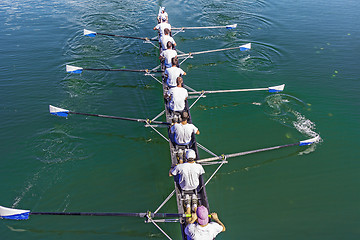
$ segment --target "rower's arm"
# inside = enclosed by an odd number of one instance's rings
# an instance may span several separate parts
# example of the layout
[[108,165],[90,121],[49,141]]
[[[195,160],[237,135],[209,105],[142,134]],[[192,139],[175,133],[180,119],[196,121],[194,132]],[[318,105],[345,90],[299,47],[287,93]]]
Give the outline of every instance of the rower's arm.
[[225,232],[226,231],[226,227],[225,226],[219,219],[217,213],[211,213],[211,216],[214,221],[222,226],[223,228],[222,232]]
[[175,165],[171,167],[169,171],[169,177],[177,175],[175,173],[175,175],[171,172],[175,169],[173,168],[177,165]]
[[197,219],[197,217],[196,213],[192,213],[190,218],[189,219],[188,223],[190,224],[194,223]]
[[198,136],[200,133],[200,131],[198,129],[196,133]]

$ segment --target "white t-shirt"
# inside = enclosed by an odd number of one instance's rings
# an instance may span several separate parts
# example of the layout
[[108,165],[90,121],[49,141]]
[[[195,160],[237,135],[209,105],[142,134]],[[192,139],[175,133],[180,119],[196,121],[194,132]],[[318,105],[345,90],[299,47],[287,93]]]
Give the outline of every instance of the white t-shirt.
[[222,233],[223,228],[221,225],[215,222],[210,222],[209,224],[203,227],[201,226],[197,223],[189,224],[185,229],[185,234],[189,237],[186,239],[191,240],[211,240],[215,238],[221,231]]
[[175,166],[171,172],[174,176],[179,174],[180,178],[179,182],[181,189],[186,190],[193,190],[197,188],[199,184],[199,176],[205,173],[204,169],[203,169],[202,165],[195,163],[186,163],[188,162],[181,164]]
[[167,50],[161,52],[160,56],[164,57],[165,59],[165,64],[167,67],[171,67],[172,65],[171,61],[173,57],[177,56],[177,54],[176,50],[171,49],[167,49]]
[[175,44],[175,41],[171,36],[167,35],[163,34],[165,35],[162,35],[160,39],[161,45],[163,50],[166,50],[167,48],[167,42],[169,42],[169,41],[173,44]]
[[174,139],[177,145],[186,145],[190,143],[191,139],[192,133],[195,133],[199,130],[192,124],[188,123],[184,125],[181,123],[175,123],[171,128],[171,132],[175,134]]
[[169,23],[163,22],[158,24],[155,26],[156,29],[160,31],[160,36],[163,36],[164,34],[164,29],[167,28],[170,30],[171,30],[171,25]]
[[158,15],[158,18],[161,22],[163,18],[167,18],[168,16],[167,12],[164,12],[163,14],[162,10]]
[[176,80],[179,76],[184,74],[185,73],[182,69],[175,66],[176,67],[172,66],[174,67],[167,68],[165,71],[165,75],[167,75],[168,76],[167,81],[168,86],[171,87],[176,87],[177,85]]
[[167,94],[171,97],[169,105],[170,109],[174,111],[180,111],[184,110],[185,106],[185,100],[188,96],[188,93],[186,89],[182,87],[175,87],[169,89]]

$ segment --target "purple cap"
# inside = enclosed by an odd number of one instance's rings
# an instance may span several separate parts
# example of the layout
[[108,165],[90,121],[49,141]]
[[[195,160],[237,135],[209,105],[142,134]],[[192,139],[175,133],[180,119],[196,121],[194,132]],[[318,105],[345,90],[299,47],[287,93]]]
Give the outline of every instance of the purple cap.
[[208,213],[209,215],[208,209],[204,206],[199,206],[196,211],[196,212],[198,218],[197,220],[200,225],[204,225],[208,224],[209,220]]

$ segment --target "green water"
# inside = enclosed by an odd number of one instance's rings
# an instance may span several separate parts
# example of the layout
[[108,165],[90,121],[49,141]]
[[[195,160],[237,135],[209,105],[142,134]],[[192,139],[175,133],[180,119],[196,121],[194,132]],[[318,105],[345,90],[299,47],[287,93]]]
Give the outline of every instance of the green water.
[[[360,33],[359,2],[355,0],[309,1],[241,1],[103,1],[36,1],[2,0],[0,4],[0,132],[1,167],[0,172],[1,205],[35,211],[109,211],[132,212],[154,211],[173,189],[173,181],[167,175],[170,164],[168,143],[153,131],[137,123],[70,115],[68,119],[53,117],[47,112],[49,104],[77,111],[128,117],[151,118],[163,110],[162,90],[159,84],[150,77],[135,73],[86,72],[81,75],[70,75],[65,72],[65,65],[70,64],[84,67],[145,69],[157,66],[157,49],[140,41],[100,36],[93,38],[82,37],[83,28],[100,32],[147,37],[154,37],[155,18],[160,4],[166,7],[171,24],[176,27],[238,24],[238,29],[231,31],[217,29],[196,31],[190,30],[175,36],[180,51],[190,52],[238,46],[251,41],[253,49],[248,52],[232,51],[200,55],[186,61],[181,67],[189,74],[184,78],[186,84],[197,90],[206,90],[267,87],[286,83],[284,94],[272,95],[266,92],[219,94],[209,95],[197,103],[192,110],[193,121],[202,134],[196,140],[217,154],[238,152],[291,143],[320,135],[323,141],[311,147],[296,147],[231,159],[207,185],[210,209],[217,212],[228,229],[216,239],[360,239],[359,177],[360,163],[356,154],[360,136],[359,85]],[[151,224],[144,224],[142,219],[106,217],[80,217],[32,216],[30,220],[17,222],[1,220],[0,239],[164,239],[163,235]],[[180,226],[174,222],[160,225],[174,239],[180,239]],[[171,199],[160,212],[176,212],[175,199]],[[209,177],[217,166],[206,167],[205,179]],[[200,151],[201,158],[211,157],[206,152]]]

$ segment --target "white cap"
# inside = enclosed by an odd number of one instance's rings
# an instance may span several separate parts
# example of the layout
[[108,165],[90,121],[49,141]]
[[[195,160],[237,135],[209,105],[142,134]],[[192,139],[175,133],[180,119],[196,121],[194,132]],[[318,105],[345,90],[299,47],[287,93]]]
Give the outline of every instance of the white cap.
[[194,150],[190,149],[189,148],[186,152],[186,158],[189,159],[195,159],[196,158],[196,154]]

